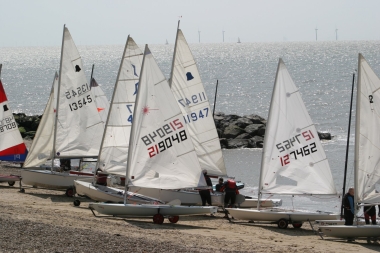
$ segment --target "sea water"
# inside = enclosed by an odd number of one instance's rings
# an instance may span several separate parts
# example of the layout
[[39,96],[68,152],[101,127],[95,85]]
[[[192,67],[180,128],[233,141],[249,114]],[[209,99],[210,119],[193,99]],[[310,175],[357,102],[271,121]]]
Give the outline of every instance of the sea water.
[[[267,118],[276,71],[279,57],[283,59],[295,83],[299,90],[310,115],[318,131],[331,133],[334,139],[322,143],[328,158],[337,190],[342,192],[351,90],[353,73],[356,73],[358,53],[362,53],[376,73],[380,76],[380,41],[335,41],[333,42],[289,42],[267,43],[249,43],[189,44],[196,60],[211,106],[213,106],[216,81],[219,81],[216,110],[224,113],[241,115],[256,114]],[[42,114],[49,95],[55,71],[59,71],[60,47],[9,47],[0,49],[0,61],[3,65],[1,77],[12,109],[16,112],[22,112],[29,115]],[[91,65],[95,64],[93,75],[109,98],[111,97],[123,51],[124,45],[110,45],[106,46],[77,46],[81,55],[88,80],[91,73]],[[228,173],[247,184],[241,193],[257,195],[261,157],[261,149],[223,150]],[[264,196],[264,198],[283,198],[283,207],[310,210],[339,211],[341,198],[337,196],[275,196]],[[169,78],[174,45],[150,45],[151,50],[164,74]],[[347,186],[353,186],[354,122],[351,127],[348,163]],[[355,122],[355,109],[351,121]]]

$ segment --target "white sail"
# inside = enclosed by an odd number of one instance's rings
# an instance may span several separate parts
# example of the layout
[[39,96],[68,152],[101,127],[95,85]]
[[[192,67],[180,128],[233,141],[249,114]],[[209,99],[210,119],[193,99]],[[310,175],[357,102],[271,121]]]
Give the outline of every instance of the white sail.
[[[24,161],[28,152],[24,143],[16,122],[9,106],[8,100],[1,80],[0,78],[0,160],[5,161],[20,162]],[[0,66],[0,73],[1,71],[1,64]]]
[[109,109],[109,102],[105,94],[98,83],[96,81],[93,77],[90,83],[91,89],[91,91],[95,99],[95,103],[97,108],[97,110],[100,115],[102,121],[104,125],[105,125]]
[[207,169],[209,175],[226,176],[227,173],[217,132],[207,96],[203,85],[200,76],[196,63],[185,38],[181,30],[178,28],[177,33],[176,47],[173,59],[172,77],[170,80],[171,89],[175,97],[182,112],[184,120],[188,128],[202,169]]
[[106,124],[104,138],[98,160],[99,160],[98,168],[110,173],[125,176],[126,172],[129,142],[134,107],[137,91],[142,62],[143,53],[132,38],[133,37],[128,37],[121,62],[118,77],[115,84],[114,93],[111,102],[108,122]]
[[43,164],[48,160],[53,159],[53,146],[54,130],[54,126],[56,106],[56,102],[54,94],[56,94],[57,89],[58,85],[58,75],[56,72],[55,74],[51,90],[50,96],[37,129],[33,142],[28,155],[25,161],[24,168],[37,167]]
[[58,99],[55,143],[54,152],[55,157],[72,157],[93,157],[98,155],[104,127],[99,114],[97,110],[94,98],[87,83],[81,58],[68,29],[65,26],[63,38],[61,63],[58,92]]
[[360,203],[380,203],[380,193],[376,192],[376,186],[379,187],[380,175],[380,136],[379,132],[380,122],[380,79],[371,68],[363,56],[359,53],[358,66],[358,84],[357,93],[356,116],[355,143],[355,202]]
[[275,84],[274,86],[266,131],[265,136],[262,160],[260,183],[260,193],[266,193],[289,194],[336,194],[336,191],[330,169],[329,164],[315,128],[301,97],[283,61],[280,58],[278,66]]
[[143,66],[141,71],[137,98],[133,115],[133,123],[132,127],[127,171],[129,185],[144,187],[166,189],[175,189],[202,186],[207,186],[199,164],[198,159],[187,128],[177,102],[169,88],[168,82],[158,66],[147,45],[144,54]]

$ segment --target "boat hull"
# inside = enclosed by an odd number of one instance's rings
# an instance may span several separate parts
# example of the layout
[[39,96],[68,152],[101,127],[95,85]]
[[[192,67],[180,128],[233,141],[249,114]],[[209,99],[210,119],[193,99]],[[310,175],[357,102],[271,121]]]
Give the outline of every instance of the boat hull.
[[[124,190],[119,189],[100,185],[95,185],[91,182],[87,182],[79,180],[74,180],[75,189],[77,194],[86,196],[96,201],[102,202],[106,202],[123,203],[124,199]],[[144,196],[140,194],[136,194],[132,192],[128,192],[127,198],[129,203],[134,204],[146,204],[161,203],[160,200]]]
[[380,225],[361,225],[353,226],[338,225],[334,226],[321,226],[319,227],[319,231],[323,233],[323,236],[342,238],[367,238],[380,237]]
[[[340,225],[344,225],[345,221],[346,220],[316,220],[315,223],[320,226],[329,226]],[[354,225],[365,225],[365,221],[361,220],[362,221],[357,221],[359,222],[354,221]]]
[[[262,207],[269,208],[274,207],[278,207],[282,205],[282,200],[280,199],[271,199],[269,200],[261,200],[260,202],[260,206]],[[257,208],[258,201],[257,197],[251,197],[248,199],[246,198],[244,202],[240,203],[239,209],[240,208]]]
[[[198,191],[194,190],[195,191],[185,190],[169,190],[161,189],[147,188],[135,187],[133,186],[128,188],[131,192],[135,192],[140,194],[154,198],[159,199],[165,202],[169,202],[176,199],[180,200],[182,205],[202,205],[202,201]],[[224,198],[223,194],[215,193],[217,194],[211,194],[211,201],[212,205],[222,206],[223,204]]]
[[90,203],[89,206],[90,209],[95,210],[99,213],[106,215],[119,216],[153,216],[158,213],[164,216],[176,216],[187,215],[204,214],[217,213],[217,207],[193,206],[166,205],[153,205],[143,204],[139,205],[127,204],[98,203]]
[[74,187],[74,180],[81,179],[91,179],[93,176],[71,174],[68,172],[57,172],[45,170],[21,170],[22,184],[25,185],[30,185],[34,187],[46,188],[51,189],[68,189]]
[[20,179],[20,177],[19,176],[11,175],[0,175],[0,182],[12,182],[19,181]]
[[320,212],[313,212],[315,213],[308,212],[304,212],[284,210],[273,209],[265,210],[252,210],[233,208],[227,208],[230,215],[237,219],[244,220],[257,221],[261,221],[276,222],[283,219],[290,221],[296,222],[300,222],[320,220],[336,220],[339,218],[339,214],[335,214]]

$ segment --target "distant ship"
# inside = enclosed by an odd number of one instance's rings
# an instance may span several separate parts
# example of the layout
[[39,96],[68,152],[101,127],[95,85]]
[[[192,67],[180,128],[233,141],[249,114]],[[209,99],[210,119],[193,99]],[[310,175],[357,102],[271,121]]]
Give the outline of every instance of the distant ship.
[[237,43],[241,43],[239,36],[238,39]]
[[169,44],[167,40],[166,41],[165,45],[168,45]]

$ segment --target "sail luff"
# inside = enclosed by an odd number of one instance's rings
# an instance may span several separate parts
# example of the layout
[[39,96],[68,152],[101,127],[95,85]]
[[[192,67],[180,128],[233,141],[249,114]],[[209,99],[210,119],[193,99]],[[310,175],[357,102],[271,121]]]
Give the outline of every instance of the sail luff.
[[66,28],[64,24],[63,30],[62,43],[61,50],[60,65],[59,74],[58,79],[59,77],[57,91],[53,91],[56,92],[57,92],[56,111],[55,115],[54,130],[53,140],[52,155],[52,160],[51,171],[53,171],[54,165],[55,154],[56,148],[55,150],[57,131],[57,127],[58,117],[59,107],[60,89],[61,85],[62,67],[63,60],[64,42]]
[[[129,174],[131,169],[132,159],[132,155],[135,149],[135,145],[134,141],[137,125],[136,123],[132,123],[129,141],[128,155],[127,160],[126,176],[125,183],[125,190],[127,191],[129,184],[130,175]],[[141,80],[144,72],[145,60],[148,48],[148,46],[146,43],[144,50],[143,58],[140,72],[139,81],[140,87],[137,91],[134,109],[133,111],[133,115],[136,115],[138,108],[140,108],[140,101],[141,91],[140,93],[141,87]],[[125,204],[126,202],[126,197],[125,195],[124,202]]]
[[362,73],[361,68],[361,58],[362,56],[359,52],[358,59],[358,70],[357,91],[356,105],[355,126],[355,146],[354,167],[354,189],[355,187],[354,196],[354,200],[355,216],[359,210],[358,211],[357,205],[359,197],[359,189],[358,178],[359,158],[360,128],[360,114],[361,92],[361,77]]
[[172,62],[171,72],[169,82],[170,89],[172,87],[174,67],[175,65],[175,60],[177,49],[178,38],[179,30],[180,20],[178,20],[177,31],[176,35],[175,44],[173,55]]
[[[260,201],[262,194],[261,189],[262,191],[262,185],[264,166],[264,159],[266,151],[266,148],[268,148],[266,144],[268,140],[269,136],[270,135],[266,133],[264,136],[264,144],[262,150],[260,173],[259,185],[258,192],[258,202],[257,207],[259,210],[260,206]],[[276,89],[278,76],[279,74],[280,64],[282,63],[282,59],[280,57],[279,60],[277,68],[276,75],[273,87],[269,111],[268,113],[268,117],[267,117],[269,120],[272,111],[273,109],[273,103]],[[267,128],[268,130],[271,123],[270,121],[267,121]]]

